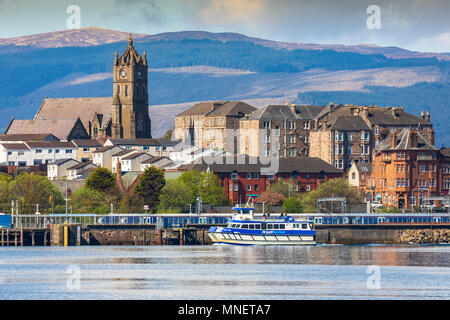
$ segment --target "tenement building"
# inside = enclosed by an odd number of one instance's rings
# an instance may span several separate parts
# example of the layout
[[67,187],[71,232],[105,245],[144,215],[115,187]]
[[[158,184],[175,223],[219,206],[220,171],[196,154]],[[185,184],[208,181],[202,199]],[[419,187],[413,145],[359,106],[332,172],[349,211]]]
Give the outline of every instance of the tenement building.
[[379,202],[386,206],[391,207],[408,208],[422,205],[425,198],[432,196],[437,196],[441,194],[441,172],[440,151],[434,144],[434,132],[431,128],[425,133],[410,129],[393,130],[386,139],[378,145],[375,151],[372,166],[371,177],[368,182],[367,186],[367,190],[372,196],[374,200]]
[[[279,155],[281,157],[302,157],[309,156],[310,137],[309,132],[315,128],[314,118],[325,108],[322,106],[302,106],[293,104],[289,105],[268,105],[255,111],[240,120],[240,153],[248,155],[252,157]],[[277,154],[272,154],[274,150]]]
[[426,117],[423,112],[419,118],[404,111],[402,107],[396,107],[382,108],[375,106],[335,105],[331,103],[315,118],[315,129],[310,132],[310,155],[320,158],[341,169],[347,169],[351,167],[353,161],[357,161],[367,163],[371,161],[373,150],[377,144],[385,139],[390,132],[396,129],[412,129],[426,133],[428,129],[432,129],[432,124],[430,120],[430,115],[427,111]]
[[183,141],[203,149],[208,148],[233,152],[237,150],[239,127],[239,120],[257,109],[256,108],[243,102],[237,101],[211,101],[196,104],[191,108],[179,114],[175,118],[175,128],[174,133],[175,139]]
[[45,98],[33,120],[17,120],[13,118],[4,134],[53,134],[62,140],[81,139],[93,139],[103,137],[134,139],[135,138],[151,138],[151,123],[148,112],[148,66],[145,51],[142,57],[138,54],[133,45],[133,41],[130,34],[127,48],[119,58],[116,52],[113,64],[113,97],[87,98]]

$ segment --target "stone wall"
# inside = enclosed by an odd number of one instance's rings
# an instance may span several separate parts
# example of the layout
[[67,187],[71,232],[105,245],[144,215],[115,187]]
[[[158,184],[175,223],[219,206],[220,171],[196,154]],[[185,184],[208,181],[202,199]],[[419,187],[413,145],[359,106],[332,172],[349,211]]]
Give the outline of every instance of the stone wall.
[[420,244],[424,243],[429,244],[445,243],[449,243],[450,237],[450,229],[421,229],[417,230],[409,229],[399,233],[396,239],[396,243],[411,243]]

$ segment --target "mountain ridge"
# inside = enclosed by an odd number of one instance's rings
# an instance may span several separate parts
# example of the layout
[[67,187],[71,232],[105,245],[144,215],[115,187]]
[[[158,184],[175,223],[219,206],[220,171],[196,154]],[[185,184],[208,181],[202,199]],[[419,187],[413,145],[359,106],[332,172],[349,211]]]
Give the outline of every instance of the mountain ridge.
[[[201,40],[205,39],[224,42],[239,41],[247,42],[271,48],[291,50],[301,49],[302,50],[333,50],[339,52],[351,52],[363,54],[381,54],[388,58],[396,59],[417,58],[424,58],[435,57],[440,60],[450,60],[450,55],[446,53],[425,52],[413,51],[394,46],[379,46],[375,44],[361,44],[355,45],[306,43],[271,40],[247,36],[239,33],[231,32],[211,32],[199,30],[188,30],[186,31],[180,31],[151,34],[132,33],[134,41],[138,43],[146,41],[178,41],[186,39],[196,39]],[[97,27],[87,27],[85,28],[56,31],[10,38],[0,38],[0,46],[8,46],[19,47],[30,46],[36,48],[86,47],[126,41],[131,33],[120,31]]]

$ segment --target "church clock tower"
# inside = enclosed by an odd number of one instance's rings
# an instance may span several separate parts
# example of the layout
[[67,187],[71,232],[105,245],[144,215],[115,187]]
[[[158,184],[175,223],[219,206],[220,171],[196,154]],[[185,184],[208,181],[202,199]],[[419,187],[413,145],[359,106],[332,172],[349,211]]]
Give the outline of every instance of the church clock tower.
[[134,139],[137,138],[151,138],[151,121],[148,112],[148,68],[145,51],[142,58],[133,47],[133,41],[130,33],[128,42],[128,46],[124,53],[118,58],[116,51],[113,69],[113,102],[111,118],[111,134],[112,138]]

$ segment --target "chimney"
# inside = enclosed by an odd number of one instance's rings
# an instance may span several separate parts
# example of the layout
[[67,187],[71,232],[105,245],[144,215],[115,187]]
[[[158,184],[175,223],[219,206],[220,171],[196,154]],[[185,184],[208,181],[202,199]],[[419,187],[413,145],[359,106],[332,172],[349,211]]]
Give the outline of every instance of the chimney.
[[119,159],[118,160],[116,166],[116,179],[117,181],[121,180],[121,174],[122,172],[121,167],[121,163]]
[[394,107],[392,107],[391,111],[392,109],[391,113],[392,111],[392,115],[394,118],[398,116],[396,112],[396,108]]
[[410,134],[409,141],[409,147],[412,148],[418,148],[418,135],[416,131],[415,130],[411,130],[409,134]]
[[421,120],[424,120],[425,119],[424,115],[424,111],[422,111],[420,117]]
[[396,130],[393,130],[391,134],[391,148],[395,148],[397,145],[397,137]]
[[430,123],[430,114],[428,110],[425,117],[426,122],[429,123]]
[[434,147],[435,143],[435,133],[433,129],[429,129],[428,132],[428,139],[429,143],[433,145]]
[[296,105],[294,104],[290,104],[290,109],[293,114],[296,114]]

